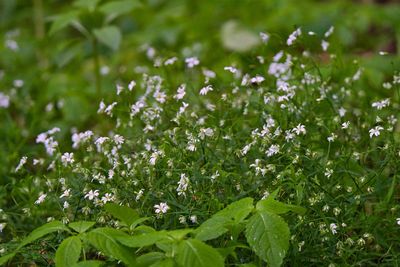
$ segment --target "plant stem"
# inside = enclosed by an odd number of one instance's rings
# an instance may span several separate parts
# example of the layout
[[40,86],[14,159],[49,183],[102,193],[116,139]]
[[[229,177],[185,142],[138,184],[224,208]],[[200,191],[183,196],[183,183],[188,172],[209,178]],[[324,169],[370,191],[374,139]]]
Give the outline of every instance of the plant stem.
[[94,36],[92,41],[93,47],[93,53],[94,65],[95,83],[96,87],[96,91],[98,95],[101,95],[101,85],[100,66],[99,59],[98,44],[97,40]]

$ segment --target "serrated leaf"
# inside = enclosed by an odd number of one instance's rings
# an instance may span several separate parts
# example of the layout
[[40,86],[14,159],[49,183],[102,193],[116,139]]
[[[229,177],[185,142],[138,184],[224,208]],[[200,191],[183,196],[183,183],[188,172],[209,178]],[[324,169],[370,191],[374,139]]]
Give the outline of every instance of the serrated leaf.
[[287,204],[280,202],[271,197],[267,197],[266,199],[259,201],[256,205],[256,209],[259,210],[263,210],[271,212],[277,214],[283,214],[288,212],[291,211],[302,215],[305,214],[306,210],[305,208],[295,205]]
[[99,7],[99,10],[103,13],[107,15],[110,15],[114,17],[131,12],[134,9],[143,5],[139,1],[135,0],[123,0],[121,1],[114,1],[107,3],[106,3]]
[[79,233],[81,233],[85,232],[94,225],[95,225],[95,222],[85,221],[80,221],[76,222],[72,222],[67,225],[75,231]]
[[62,14],[55,16],[52,24],[49,31],[49,35],[52,35],[57,32],[71,24],[74,21],[78,19],[79,13],[78,11],[74,11],[70,12]]
[[136,260],[136,266],[139,267],[145,267],[150,266],[156,262],[163,260],[165,258],[165,254],[160,252],[149,252],[149,253],[139,256]]
[[95,29],[93,32],[98,41],[102,43],[110,48],[115,51],[119,48],[121,42],[122,36],[120,31],[117,27],[113,26],[106,26],[104,27],[99,29]]
[[285,221],[279,216],[270,212],[261,210],[263,211],[257,211],[249,220],[246,226],[245,236],[250,246],[256,254],[262,259],[267,262],[269,266],[276,267],[281,265],[289,246],[289,234],[290,236],[289,228]]
[[177,263],[181,266],[200,267],[211,267],[209,266],[218,267],[224,267],[224,260],[217,250],[199,240],[195,239],[189,239],[181,242],[179,246],[178,246],[176,259]]
[[72,236],[67,238],[61,243],[56,252],[55,259],[55,261],[56,267],[68,267],[72,266],[78,262],[81,252],[81,248],[82,246],[80,238],[79,238],[75,236]]
[[[134,254],[131,250],[124,246],[118,243],[114,238],[112,231],[109,231],[110,228],[98,228],[93,230],[86,235],[87,240],[96,248],[104,253],[106,256],[114,258],[121,261],[130,266],[134,264],[135,260]],[[111,229],[114,230],[116,229]]]
[[230,50],[240,52],[245,52],[250,50],[260,44],[260,40],[258,35],[246,29],[235,21],[228,21],[222,26],[221,33],[221,37],[224,47]]
[[124,236],[116,237],[116,240],[125,246],[134,248],[137,247],[143,247],[152,245],[166,238],[167,238],[167,232],[165,231],[158,231],[156,232],[149,233],[145,234],[141,234],[132,236]]
[[59,221],[53,221],[39,227],[31,232],[22,242],[18,247],[17,250],[26,245],[50,233],[58,231],[69,231],[69,230],[64,224]]
[[83,261],[79,262],[72,266],[73,267],[99,267],[103,265],[104,265],[105,262],[94,260],[90,260],[86,261]]
[[195,237],[200,240],[204,241],[213,239],[218,237],[229,230],[225,227],[229,224],[238,224],[242,222],[254,208],[252,198],[245,198],[238,201],[232,203],[222,210],[213,215],[212,217],[203,223],[196,229],[195,233],[196,233]]
[[140,217],[138,213],[134,210],[130,208],[125,206],[121,206],[113,203],[109,203],[104,206],[104,207],[106,211],[116,218],[123,222],[128,226],[132,225],[134,223],[138,220],[140,219]]

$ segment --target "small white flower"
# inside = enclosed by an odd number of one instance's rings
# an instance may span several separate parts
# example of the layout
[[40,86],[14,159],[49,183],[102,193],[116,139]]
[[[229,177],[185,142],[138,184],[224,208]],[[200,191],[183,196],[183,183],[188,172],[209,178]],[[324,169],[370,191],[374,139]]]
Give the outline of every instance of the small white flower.
[[337,230],[337,225],[333,223],[330,224],[330,229],[332,233],[332,234],[336,234],[337,232],[336,228]]
[[157,215],[164,214],[171,208],[166,204],[168,203],[162,202],[157,205],[154,205],[155,211],[155,212]]
[[270,37],[268,33],[260,32],[259,35],[263,43],[267,43],[268,42]]
[[397,223],[400,227],[400,218],[396,218]]
[[259,84],[263,82],[265,79],[265,78],[259,75],[256,75],[256,76],[250,79],[250,82],[255,84]]
[[325,32],[324,36],[326,37],[324,38],[327,38],[332,34],[334,30],[334,26],[332,26],[327,30],[329,31]]
[[93,199],[98,197],[99,193],[98,190],[92,191],[94,190],[91,190],[85,195],[85,199],[86,198],[90,200],[94,200]]
[[296,29],[293,33],[291,33],[287,40],[287,45],[290,46],[294,43],[294,42],[301,34],[301,29],[300,28]]
[[280,146],[278,145],[271,145],[267,151],[266,153],[268,157],[270,157],[278,153],[279,153],[280,149]]
[[299,124],[294,128],[291,130],[294,132],[298,135],[302,134],[304,135],[306,134],[306,130],[304,125]]
[[136,83],[133,79],[128,85],[128,90],[131,91],[132,91],[135,86],[136,86]]
[[191,58],[187,58],[185,59],[185,63],[186,63],[188,68],[193,68],[195,66],[199,65],[200,62],[197,57],[189,57]]
[[349,127],[350,123],[349,121],[345,121],[347,122],[343,122],[342,125],[342,129],[347,129]]
[[71,196],[70,195],[71,189],[66,189],[66,191],[65,189],[63,193],[60,197],[60,198],[67,197]]
[[15,169],[15,172],[17,172],[24,166],[27,161],[27,157],[25,156],[23,156],[20,160],[19,164],[18,165]]
[[327,51],[327,50],[329,46],[329,42],[328,42],[324,40],[322,40],[321,45],[323,51]]
[[192,223],[195,224],[197,223],[197,216],[195,215],[191,215],[190,218],[189,218]]
[[184,95],[185,97],[186,91],[186,84],[182,84],[178,87],[177,92],[176,96],[175,94],[174,97],[177,100],[183,99]]
[[384,128],[380,126],[377,126],[369,130],[369,134],[371,139],[374,136],[378,136],[380,135],[380,131],[384,129]]
[[10,103],[10,98],[9,96],[4,94],[1,91],[0,93],[0,108],[8,108]]
[[377,108],[379,110],[383,109],[385,107],[389,106],[390,102],[390,99],[386,99],[376,102],[372,103],[372,105],[370,106]]
[[3,232],[4,229],[6,225],[6,223],[0,223],[0,233]]
[[41,202],[45,202],[44,201],[47,196],[47,194],[41,193],[38,198],[35,202],[35,204],[38,204],[36,205],[43,203]]
[[206,94],[210,91],[213,91],[213,89],[211,85],[208,85],[204,87],[200,90],[199,94],[200,92],[200,95],[208,95]]
[[174,64],[178,59],[177,57],[173,57],[168,59],[164,62],[164,64],[165,66]]
[[214,133],[213,129],[209,128],[201,128],[199,132],[199,138],[203,140],[207,135],[207,137],[211,137],[215,134]]
[[61,157],[61,161],[65,167],[66,166],[69,164],[75,163],[74,162],[74,157],[73,159],[74,154],[73,153],[69,153],[68,152],[64,153]]

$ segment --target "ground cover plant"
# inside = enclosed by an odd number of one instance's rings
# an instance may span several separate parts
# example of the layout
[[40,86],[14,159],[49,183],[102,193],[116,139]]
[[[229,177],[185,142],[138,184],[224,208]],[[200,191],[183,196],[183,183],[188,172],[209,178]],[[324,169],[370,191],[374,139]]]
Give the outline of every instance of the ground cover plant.
[[[398,34],[390,25],[397,22],[398,5],[365,5],[335,1],[324,4],[306,0],[299,8],[308,9],[310,14],[299,13],[289,1],[234,3],[230,1],[196,3],[191,1],[75,1],[72,6],[62,6],[56,10],[38,0],[29,5],[4,1],[3,7],[18,14],[34,10],[35,33],[23,29],[6,29],[0,75],[0,93],[0,115],[2,119],[1,168],[1,264],[8,266],[233,266],[398,266],[400,257],[399,144],[400,73],[397,44]],[[364,20],[353,25],[351,14],[340,19],[340,9],[360,12]],[[369,24],[381,30],[372,44],[368,38],[374,33]],[[298,14],[297,20],[283,22],[281,15]],[[259,10],[276,10],[280,16],[264,16]],[[20,23],[6,18],[2,23],[7,26]],[[321,18],[332,11],[332,19],[327,23]],[[205,21],[193,23],[191,16],[201,17]],[[65,38],[63,42],[50,44],[46,41]],[[35,57],[39,65],[33,67],[28,63]],[[35,34],[35,42],[29,42],[29,34]],[[219,26],[217,31],[209,29],[213,23]],[[211,14],[222,14],[218,21]],[[253,17],[248,14],[247,9],[254,10]],[[55,11],[47,16],[42,14],[49,10]],[[361,44],[358,35],[367,41]]]

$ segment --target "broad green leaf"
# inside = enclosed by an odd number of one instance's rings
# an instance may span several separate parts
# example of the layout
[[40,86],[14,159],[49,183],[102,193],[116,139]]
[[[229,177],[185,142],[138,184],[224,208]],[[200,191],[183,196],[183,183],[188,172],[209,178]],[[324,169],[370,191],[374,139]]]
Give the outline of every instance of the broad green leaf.
[[85,221],[80,221],[76,222],[73,222],[67,225],[74,230],[79,233],[81,233],[85,232],[94,225],[95,225],[95,222]]
[[171,258],[167,258],[160,260],[156,262],[149,266],[152,267],[176,267],[176,265],[175,261]]
[[296,205],[286,204],[278,201],[271,197],[267,197],[266,199],[259,201],[256,205],[256,209],[259,210],[263,210],[277,214],[281,214],[286,213],[290,211],[300,214],[305,214],[306,210],[305,208]]
[[138,7],[141,7],[143,5],[137,0],[123,0],[119,1],[114,1],[106,3],[99,7],[99,10],[105,14],[112,16],[114,18],[120,15],[125,14],[130,12],[134,9]]
[[5,255],[1,257],[0,258],[0,265],[2,265],[6,263],[16,255],[16,253],[11,253],[6,255]]
[[134,264],[135,260],[134,254],[131,250],[124,246],[118,243],[114,238],[112,234],[110,234],[109,228],[98,228],[91,231],[86,235],[87,240],[96,248],[104,253],[106,256],[114,258],[121,261],[130,266]]
[[149,233],[145,234],[142,234],[130,236],[116,237],[115,239],[122,244],[128,247],[143,247],[152,245],[159,241],[163,240],[163,239],[167,238],[167,232],[165,231],[158,231],[156,232]]
[[200,267],[211,267],[209,266],[218,267],[224,267],[224,260],[217,250],[210,246],[196,239],[189,239],[181,242],[178,247],[176,259],[177,263],[181,266]]
[[167,236],[172,238],[176,240],[180,240],[184,238],[184,237],[195,230],[192,229],[180,229],[176,230],[172,230],[167,232],[166,234]]
[[116,218],[123,222],[127,225],[129,226],[136,222],[139,218],[140,217],[138,213],[134,210],[130,208],[125,206],[121,206],[113,203],[109,203],[104,206],[104,207],[106,211]]
[[78,0],[73,3],[73,6],[81,8],[83,8],[87,9],[91,12],[93,12],[95,9],[97,5],[101,0]]
[[101,261],[94,260],[91,260],[87,261],[83,261],[79,262],[72,266],[75,267],[99,267],[105,264],[105,262]]
[[150,266],[154,263],[159,261],[165,258],[165,254],[160,252],[149,252],[149,253],[139,256],[136,260],[136,266],[139,267],[145,267]]
[[122,37],[120,30],[117,27],[113,26],[106,26],[104,27],[99,29],[95,29],[93,32],[96,38],[102,43],[110,48],[115,51],[119,48]]
[[141,217],[143,218],[136,219],[130,226],[130,230],[133,230],[137,227],[136,226],[150,219],[149,217]]
[[138,234],[144,234],[151,233],[156,231],[155,229],[149,226],[143,225],[136,227],[133,231],[133,233]]
[[221,36],[222,42],[224,47],[230,50],[240,52],[245,52],[250,50],[254,48],[261,43],[258,35],[240,25],[235,21],[227,21],[222,27],[221,32]]
[[22,242],[18,247],[17,250],[26,245],[50,233],[58,231],[69,231],[69,230],[64,224],[59,221],[53,221],[39,227],[31,232]]
[[51,26],[49,31],[49,35],[53,35],[55,33],[71,24],[73,22],[77,20],[78,20],[79,12],[77,11],[73,11],[71,12],[65,13],[54,17],[54,20]]
[[245,236],[250,246],[256,254],[262,259],[267,262],[269,266],[275,267],[281,265],[289,246],[289,228],[285,221],[279,216],[270,212],[261,210],[263,211],[258,211],[251,217],[246,226]]
[[81,253],[81,249],[82,245],[80,238],[79,238],[75,236],[72,236],[67,238],[61,243],[56,252],[55,259],[56,267],[68,267],[72,266],[78,262]]
[[218,237],[228,231],[226,226],[229,224],[238,224],[242,222],[254,208],[252,198],[245,198],[238,201],[232,203],[222,210],[213,215],[212,217],[203,223],[196,229],[195,233],[196,233],[195,237],[200,240],[204,241],[213,239]]

